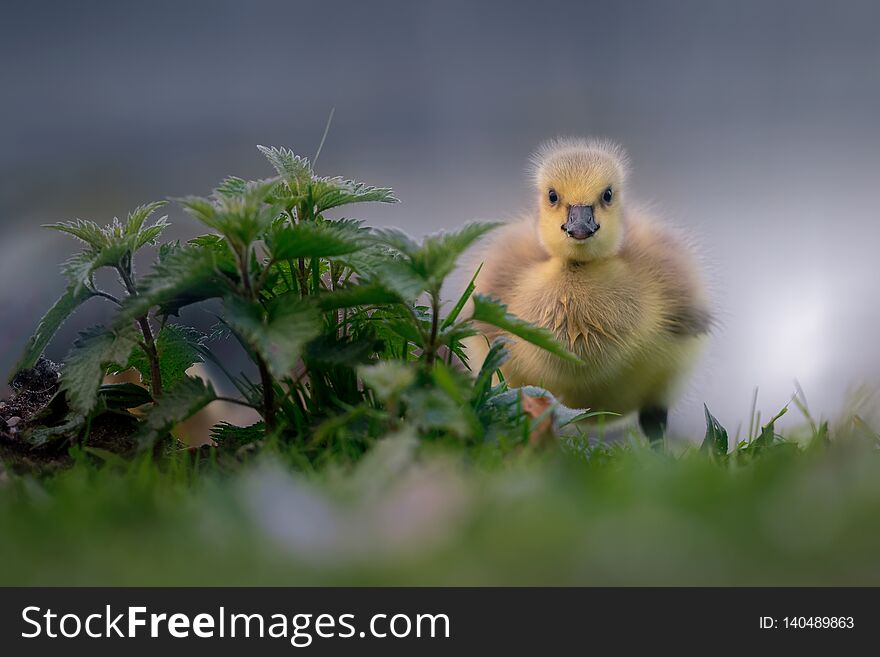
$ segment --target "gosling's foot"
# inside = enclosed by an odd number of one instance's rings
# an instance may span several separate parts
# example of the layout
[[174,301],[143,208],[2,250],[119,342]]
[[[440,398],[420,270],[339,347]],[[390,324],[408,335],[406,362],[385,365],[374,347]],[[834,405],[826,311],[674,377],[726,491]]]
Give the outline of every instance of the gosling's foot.
[[668,417],[668,409],[661,407],[647,407],[640,410],[638,418],[639,424],[643,432],[649,440],[653,443],[663,438],[666,432]]

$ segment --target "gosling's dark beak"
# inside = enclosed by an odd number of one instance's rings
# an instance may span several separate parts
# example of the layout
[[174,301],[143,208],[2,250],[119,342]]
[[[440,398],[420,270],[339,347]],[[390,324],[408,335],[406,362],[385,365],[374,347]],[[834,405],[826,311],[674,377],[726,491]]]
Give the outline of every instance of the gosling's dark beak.
[[569,209],[568,217],[566,222],[561,228],[569,236],[578,240],[583,240],[589,238],[598,231],[600,227],[593,215],[593,207],[590,205],[572,205]]

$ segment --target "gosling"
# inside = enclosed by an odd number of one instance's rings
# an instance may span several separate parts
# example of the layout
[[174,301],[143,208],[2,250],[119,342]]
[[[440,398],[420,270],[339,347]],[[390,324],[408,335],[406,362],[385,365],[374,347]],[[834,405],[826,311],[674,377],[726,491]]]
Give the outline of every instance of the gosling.
[[[626,184],[628,158],[621,148],[611,142],[579,139],[551,141],[533,157],[538,213],[502,228],[484,250],[482,270],[476,282],[477,292],[501,299],[516,316],[552,331],[559,341],[582,359],[583,365],[573,364],[519,339],[509,347],[510,358],[500,369],[510,386],[539,385],[570,407],[609,411],[624,415],[636,412],[642,432],[652,441],[665,435],[669,407],[695,360],[711,322],[706,294],[691,248],[644,210],[629,202]],[[481,333],[466,342],[472,369],[480,367],[490,342],[505,332],[480,324]]]

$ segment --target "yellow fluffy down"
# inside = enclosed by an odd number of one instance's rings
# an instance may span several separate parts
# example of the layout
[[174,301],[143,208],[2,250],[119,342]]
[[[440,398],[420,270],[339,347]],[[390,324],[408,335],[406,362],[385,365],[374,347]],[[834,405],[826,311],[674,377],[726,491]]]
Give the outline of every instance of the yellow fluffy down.
[[[511,386],[536,385],[546,388],[568,406],[627,413],[648,407],[668,407],[694,362],[710,322],[706,296],[692,252],[685,242],[659,223],[653,216],[629,202],[626,186],[626,159],[621,149],[607,142],[568,140],[549,143],[534,157],[538,212],[501,229],[479,254],[484,266],[477,281],[477,292],[501,299],[515,315],[553,332],[559,341],[581,357],[584,365],[572,364],[512,336],[509,361],[500,369]],[[577,241],[562,230],[571,205],[589,205],[600,227],[593,236]],[[488,342],[504,332],[482,325],[483,334],[466,342],[474,369],[480,366]]]

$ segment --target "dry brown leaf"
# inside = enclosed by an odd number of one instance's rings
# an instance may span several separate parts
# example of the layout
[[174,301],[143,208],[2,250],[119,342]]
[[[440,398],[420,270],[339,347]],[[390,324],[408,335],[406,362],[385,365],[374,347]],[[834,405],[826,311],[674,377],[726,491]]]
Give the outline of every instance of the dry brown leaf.
[[550,408],[552,404],[551,400],[547,397],[543,397],[531,396],[521,391],[520,396],[522,409],[530,418],[535,419],[540,418],[543,414],[544,418],[531,431],[529,437],[529,444],[535,447],[543,447],[555,443],[556,439],[553,429],[552,416],[552,412],[547,412]]

